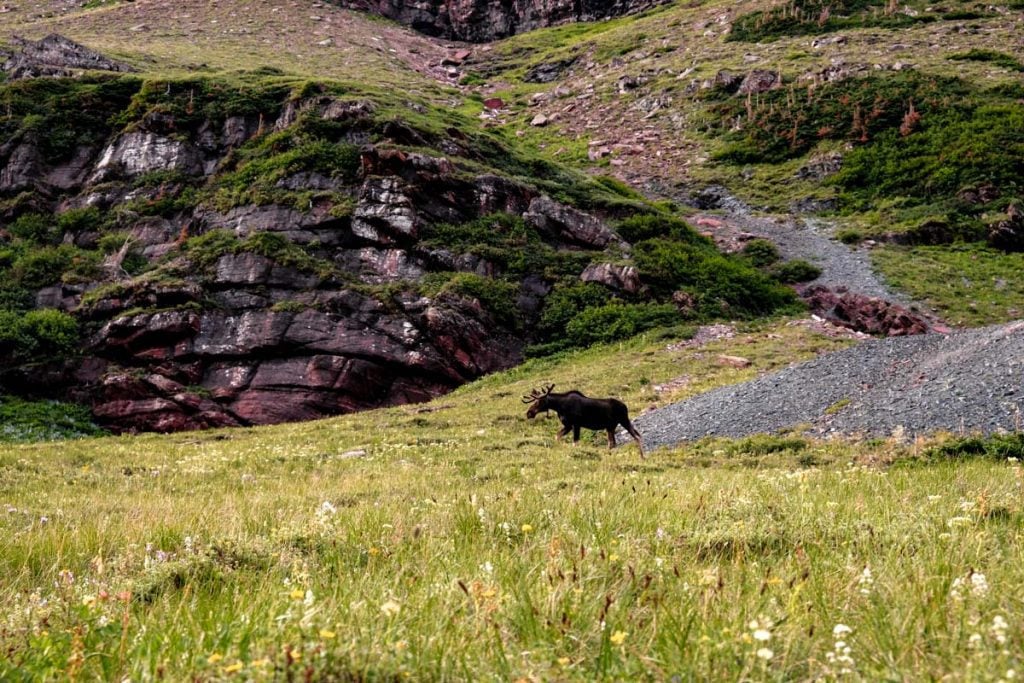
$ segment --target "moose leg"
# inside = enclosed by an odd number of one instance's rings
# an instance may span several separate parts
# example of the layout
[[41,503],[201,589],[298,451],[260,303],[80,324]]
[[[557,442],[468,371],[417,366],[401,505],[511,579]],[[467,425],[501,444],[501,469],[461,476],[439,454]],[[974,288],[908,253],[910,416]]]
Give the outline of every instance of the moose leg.
[[573,446],[577,445],[580,438],[580,429],[581,429],[579,425],[573,425]]
[[556,441],[560,442],[563,437],[568,434],[572,427],[568,424],[564,424],[562,428],[556,435]]
[[613,449],[616,445],[615,430],[614,428],[610,428],[605,431],[607,431],[608,445],[609,449]]
[[628,419],[623,425],[628,432],[635,440],[638,446],[639,451],[642,458],[645,457],[642,440],[640,434]]

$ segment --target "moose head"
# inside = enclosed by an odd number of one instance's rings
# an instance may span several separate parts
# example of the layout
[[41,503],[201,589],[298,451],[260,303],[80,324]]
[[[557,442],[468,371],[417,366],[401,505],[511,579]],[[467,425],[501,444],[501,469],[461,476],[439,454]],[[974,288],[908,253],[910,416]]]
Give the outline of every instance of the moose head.
[[523,403],[528,404],[532,404],[527,412],[527,417],[531,419],[535,417],[538,413],[549,410],[547,399],[555,385],[550,383],[546,388],[540,389],[533,389],[529,395],[523,397]]

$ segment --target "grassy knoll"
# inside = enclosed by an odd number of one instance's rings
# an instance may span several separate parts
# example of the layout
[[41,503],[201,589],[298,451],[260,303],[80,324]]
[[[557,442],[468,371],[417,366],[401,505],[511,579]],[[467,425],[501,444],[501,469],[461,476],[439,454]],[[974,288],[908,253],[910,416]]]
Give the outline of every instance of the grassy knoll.
[[[706,347],[669,350],[665,339],[646,339],[539,361],[466,387],[432,404],[270,428],[3,447],[0,462],[0,679],[52,678],[287,679],[657,679],[748,680],[830,678],[848,669],[861,678],[930,679],[952,674],[993,681],[1020,667],[1024,588],[1019,564],[1022,473],[1015,463],[928,461],[921,447],[874,442],[854,446],[778,438],[706,443],[640,460],[631,446],[609,454],[593,438],[576,447],[553,443],[554,419],[527,422],[518,397],[544,380],[625,397],[635,408],[728,382],[840,344],[799,327],[775,324]],[[720,367],[712,361],[720,353],[741,353],[755,362],[748,371]],[[656,396],[654,386],[685,374],[678,393]]]

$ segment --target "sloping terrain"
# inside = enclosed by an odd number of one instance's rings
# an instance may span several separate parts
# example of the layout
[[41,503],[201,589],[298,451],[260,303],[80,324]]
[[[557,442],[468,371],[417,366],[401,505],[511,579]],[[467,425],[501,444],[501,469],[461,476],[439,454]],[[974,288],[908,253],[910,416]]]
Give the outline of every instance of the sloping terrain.
[[1024,417],[1024,322],[945,334],[933,334],[868,341],[739,385],[724,387],[648,413],[634,420],[650,446],[673,446],[708,436],[738,437],[791,430],[819,435],[914,438],[940,431],[964,434],[1020,431]]
[[[28,0],[0,14],[0,31],[35,39],[57,31],[137,70],[139,75],[4,85],[3,245],[6,391],[86,401],[114,429],[175,429],[296,419],[427,398],[525,357],[616,339],[655,327],[797,310],[782,283],[813,281],[799,289],[816,313],[875,334],[907,334],[943,326],[914,308],[920,301],[951,324],[978,324],[1018,318],[1024,213],[1020,212],[1019,48],[1000,39],[1020,21],[1010,4],[886,7],[872,2],[766,8],[763,3],[593,3],[575,14],[558,5],[518,7],[522,24],[491,22],[497,34],[579,18],[645,11],[600,22],[561,24],[481,46],[447,42],[328,3],[47,2]],[[393,3],[366,8],[430,32],[480,39],[451,28],[478,15],[483,6],[464,2],[444,17],[435,3],[417,4],[435,30]],[[757,215],[764,211],[832,212],[824,221]],[[705,238],[734,255],[722,258]],[[871,259],[889,283],[869,272]],[[679,220],[687,213],[700,236]]]

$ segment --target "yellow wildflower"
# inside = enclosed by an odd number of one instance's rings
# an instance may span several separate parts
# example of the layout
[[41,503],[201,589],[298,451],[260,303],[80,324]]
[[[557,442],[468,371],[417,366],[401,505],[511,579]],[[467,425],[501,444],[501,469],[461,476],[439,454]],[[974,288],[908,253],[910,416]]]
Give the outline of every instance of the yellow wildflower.
[[242,670],[244,666],[242,662],[237,662],[222,668],[222,672],[225,674],[229,674],[238,672]]
[[215,652],[208,657],[208,664],[215,664],[223,659],[223,655]]
[[562,657],[557,660],[558,664],[564,667],[569,665],[571,661],[569,657]]
[[610,636],[610,640],[614,645],[621,646],[625,641],[629,633],[619,630],[621,631],[617,631]]
[[296,600],[301,600],[305,598],[305,593],[301,588],[296,588],[291,591],[289,595],[291,599]]
[[527,533],[531,533],[534,529],[534,528],[531,524],[525,523],[524,523],[521,528],[521,529],[524,534]]
[[319,632],[320,638],[327,640],[334,639],[336,636],[336,632],[325,629],[321,629]]

